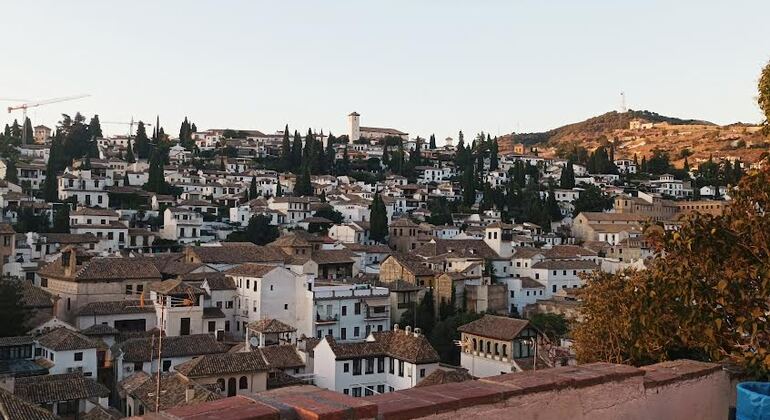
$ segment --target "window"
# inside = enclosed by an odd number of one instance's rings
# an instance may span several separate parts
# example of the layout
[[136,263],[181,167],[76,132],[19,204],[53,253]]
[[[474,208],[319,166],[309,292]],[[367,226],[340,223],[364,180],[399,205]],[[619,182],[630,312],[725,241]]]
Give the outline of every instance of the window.
[[555,286],[554,284],[552,287],[552,292],[555,293],[557,288],[556,284]]
[[365,374],[373,374],[374,372],[374,358],[366,358]]
[[360,359],[354,359],[353,362],[353,374],[354,376],[361,375],[361,368],[362,360]]
[[132,295],[133,293],[133,286],[129,284],[125,286],[125,294],[128,295]]
[[225,321],[225,325],[224,328],[226,332],[229,332],[230,330],[230,321]]
[[348,388],[344,388],[346,389],[343,389],[343,394],[345,395],[349,395],[350,393],[349,389]]
[[355,315],[360,315],[361,313],[361,304],[359,303],[355,303],[354,306],[354,311]]
[[377,385],[377,391],[380,395],[381,394],[385,392],[385,385]]
[[393,358],[389,358],[389,372],[390,374],[394,374],[394,360]]
[[354,327],[354,337],[359,337],[360,333],[360,327]]
[[242,376],[239,380],[239,389],[248,389],[248,381],[246,376]]
[[284,304],[284,310],[288,310],[288,304]]
[[373,391],[371,387],[372,386],[368,386],[364,388],[364,392],[365,396],[371,396],[373,395]]
[[403,377],[404,375],[404,362],[400,360],[398,362],[398,376]]
[[385,364],[384,357],[379,357],[377,360],[377,372],[380,373],[384,373],[385,369]]
[[515,296],[515,294],[513,290],[511,290],[510,293],[510,298],[514,298]]
[[171,360],[164,360],[162,363],[162,370],[163,372],[167,372],[170,370],[171,364]]
[[232,309],[234,305],[233,306],[233,302],[231,299],[229,302],[228,300],[225,304],[226,309]]
[[81,352],[77,352],[75,353],[74,354],[74,361],[82,361],[83,359],[83,353]]
[[424,378],[426,373],[426,371],[423,367],[421,370],[420,368],[420,378]]
[[352,389],[352,393],[353,397],[361,397],[361,387],[353,387]]
[[346,328],[341,328],[340,332],[340,336],[341,340],[346,340],[347,335],[346,332]]
[[347,306],[343,305],[341,308],[341,314],[342,316],[346,316],[347,314]]
[[349,363],[344,363],[343,366],[343,372],[347,373],[348,371],[349,373]]
[[216,322],[214,321],[209,321],[208,324],[208,332],[212,333],[215,332],[216,326]]

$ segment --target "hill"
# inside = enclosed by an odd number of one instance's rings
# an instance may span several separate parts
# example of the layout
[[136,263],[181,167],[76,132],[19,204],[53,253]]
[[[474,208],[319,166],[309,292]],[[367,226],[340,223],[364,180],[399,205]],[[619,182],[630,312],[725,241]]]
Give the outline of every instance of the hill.
[[[601,145],[615,144],[617,158],[650,155],[655,148],[668,151],[673,161],[682,160],[684,156],[691,155],[690,164],[707,159],[711,155],[718,157],[737,158],[749,162],[754,162],[767,147],[765,136],[761,134],[758,126],[737,123],[726,126],[720,126],[707,121],[664,116],[650,111],[630,111],[623,113],[613,111],[582,121],[539,133],[518,133],[502,136],[499,140],[500,153],[512,152],[514,144],[522,143],[528,146],[536,146],[544,156],[559,156],[564,150],[578,146],[590,151]],[[630,129],[630,124],[634,119],[646,124],[643,128]]]

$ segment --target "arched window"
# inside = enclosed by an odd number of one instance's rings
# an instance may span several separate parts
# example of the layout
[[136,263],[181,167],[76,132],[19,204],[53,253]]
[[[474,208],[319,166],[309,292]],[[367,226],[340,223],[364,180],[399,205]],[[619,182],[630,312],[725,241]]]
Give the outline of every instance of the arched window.
[[491,353],[491,344],[488,340],[486,343],[486,353]]
[[477,341],[474,337],[472,340],[473,348],[473,350],[476,351],[477,349]]
[[479,350],[480,352],[484,352],[484,340],[480,339],[479,342]]
[[508,345],[504,344],[502,346],[502,355],[503,357],[507,357],[507,346]]
[[239,380],[239,389],[243,390],[248,388],[248,381],[246,376],[242,376]]
[[219,392],[221,393],[225,392],[225,380],[222,378],[218,378],[217,381],[217,387]]
[[494,346],[494,355],[497,356],[499,355],[499,348],[498,343],[495,343]]

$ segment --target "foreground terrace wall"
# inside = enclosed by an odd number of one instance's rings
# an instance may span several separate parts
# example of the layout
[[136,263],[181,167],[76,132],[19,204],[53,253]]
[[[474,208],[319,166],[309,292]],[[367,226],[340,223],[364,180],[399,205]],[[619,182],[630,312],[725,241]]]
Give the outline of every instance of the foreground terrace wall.
[[289,418],[312,419],[361,419],[365,418],[396,419],[431,418],[435,419],[480,418],[487,420],[502,418],[514,418],[518,420],[568,419],[726,419],[734,398],[733,386],[728,374],[720,365],[684,360],[679,360],[638,368],[617,364],[598,363],[549,369],[533,372],[513,373],[478,380],[416,388],[362,398],[355,398],[310,386],[292,387],[177,408],[158,414],[149,414],[146,419],[274,419]]

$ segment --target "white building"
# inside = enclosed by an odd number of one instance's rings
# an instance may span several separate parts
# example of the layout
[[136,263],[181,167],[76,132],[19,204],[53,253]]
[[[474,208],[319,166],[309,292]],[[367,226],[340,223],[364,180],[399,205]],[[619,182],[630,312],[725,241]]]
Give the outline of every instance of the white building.
[[81,207],[70,214],[70,232],[74,234],[90,234],[96,237],[99,242],[93,249],[98,252],[106,252],[110,253],[125,248],[128,244],[128,226],[119,220],[119,216],[117,212],[107,209]]
[[97,349],[100,345],[83,335],[67,328],[61,327],[50,331],[36,338],[37,345],[35,351],[35,356],[46,360],[50,374],[56,374],[82,372],[84,376],[96,378],[98,366],[97,357]]
[[64,174],[58,178],[58,197],[62,200],[67,200],[75,196],[78,203],[89,207],[98,207],[109,208],[109,197],[106,188],[113,185],[112,178],[93,175],[90,170],[80,170],[70,171],[68,167]]
[[404,140],[408,140],[408,134],[399,130],[391,128],[369,127],[364,127],[360,126],[360,114],[353,112],[348,115],[348,135],[351,143],[361,138],[372,139],[379,139],[393,136],[402,138]]
[[240,335],[244,334],[247,325],[251,322],[267,318],[278,320],[297,329],[299,335],[314,336],[312,315],[311,314],[313,297],[312,293],[313,283],[306,276],[295,273],[283,267],[262,264],[246,263],[226,271],[226,276],[232,278],[237,288],[236,303],[235,301],[236,319],[235,334]]
[[395,325],[393,331],[373,332],[364,341],[342,343],[329,336],[325,337],[314,349],[314,373],[316,386],[356,397],[367,396],[411,388],[418,384],[421,380],[439,367],[439,356],[419,330],[412,332],[410,327],[400,331]]
[[319,339],[325,336],[331,336],[338,341],[361,340],[368,336],[370,332],[390,331],[390,291],[383,287],[373,287],[369,285],[344,284],[340,285],[320,285],[316,283],[313,290],[313,295],[315,335]]
[[200,213],[190,210],[177,207],[167,208],[164,212],[164,222],[163,227],[160,232],[160,236],[164,239],[174,240],[184,244],[199,241],[205,241],[201,234],[201,228],[203,221],[203,217]]
[[636,163],[632,160],[628,159],[618,159],[614,161],[615,165],[621,173],[632,174],[637,173],[637,167]]
[[457,330],[461,332],[461,366],[475,377],[486,377],[528,370],[532,370],[536,362],[538,369],[549,365],[542,366],[544,362],[542,356],[536,355],[536,349],[543,340],[542,335],[525,320],[489,315],[484,315],[484,317],[461,326]]

